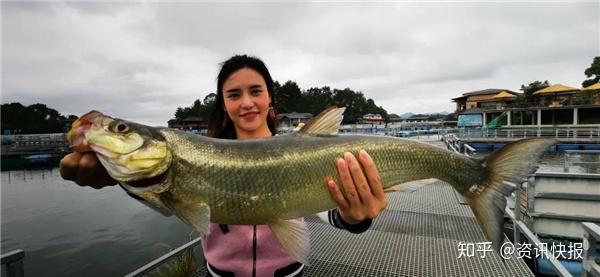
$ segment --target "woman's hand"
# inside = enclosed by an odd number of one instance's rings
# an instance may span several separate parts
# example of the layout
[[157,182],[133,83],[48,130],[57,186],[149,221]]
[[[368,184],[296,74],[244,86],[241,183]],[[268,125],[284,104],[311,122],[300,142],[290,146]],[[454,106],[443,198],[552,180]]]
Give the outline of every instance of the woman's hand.
[[373,219],[377,217],[382,210],[386,208],[387,204],[387,199],[382,187],[379,172],[372,158],[367,154],[365,150],[359,150],[358,161],[355,156],[348,152],[344,153],[344,158],[337,161],[337,168],[342,184],[342,190],[339,189],[337,185],[333,180],[329,180],[327,184],[332,198],[338,205],[340,214],[343,220],[348,223],[354,225],[359,223],[367,219]]
[[89,186],[98,189],[107,186],[111,186],[117,183],[112,177],[110,177],[105,169],[100,163],[94,153],[90,152],[81,153],[79,152],[72,152],[60,160],[60,172],[63,179],[73,181],[81,186]]

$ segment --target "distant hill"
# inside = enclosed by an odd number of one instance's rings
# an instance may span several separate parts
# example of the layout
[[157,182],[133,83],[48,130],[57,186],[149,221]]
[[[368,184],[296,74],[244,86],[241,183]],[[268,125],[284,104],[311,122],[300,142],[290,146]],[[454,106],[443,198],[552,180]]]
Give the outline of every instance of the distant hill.
[[404,113],[399,116],[399,117],[404,119],[409,118],[416,115],[421,116],[445,116],[451,114],[448,112],[440,112],[430,113],[416,114],[409,112],[408,113]]
[[400,118],[404,119],[412,117],[414,114],[410,112],[406,113],[404,113],[400,115]]

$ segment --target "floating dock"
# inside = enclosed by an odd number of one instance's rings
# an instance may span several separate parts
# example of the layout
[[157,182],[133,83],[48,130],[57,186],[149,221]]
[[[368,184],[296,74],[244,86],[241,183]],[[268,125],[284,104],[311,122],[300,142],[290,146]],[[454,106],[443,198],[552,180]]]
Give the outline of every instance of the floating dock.
[[[337,229],[314,216],[306,218],[311,234],[312,250],[310,258],[310,265],[305,268],[302,276],[534,276],[523,261],[514,257],[506,261],[495,253],[486,253],[488,257],[482,258],[478,255],[458,258],[460,252],[458,247],[459,243],[478,243],[487,242],[471,210],[454,191],[450,185],[440,181],[413,191],[388,193],[388,208],[381,213],[369,230],[362,234],[353,234],[344,230]],[[204,267],[197,272],[194,276],[210,276]]]

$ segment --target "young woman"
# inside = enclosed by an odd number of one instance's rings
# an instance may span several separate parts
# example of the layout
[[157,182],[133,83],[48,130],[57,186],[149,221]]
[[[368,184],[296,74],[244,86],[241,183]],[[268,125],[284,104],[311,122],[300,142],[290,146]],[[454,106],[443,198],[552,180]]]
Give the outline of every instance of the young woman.
[[[274,102],[273,81],[268,70],[262,61],[257,58],[244,55],[236,55],[223,63],[217,82],[217,103],[209,121],[209,136],[226,139],[249,139],[273,136],[276,132],[276,119],[274,111]],[[283,249],[267,225],[223,225],[211,224],[211,233],[203,238],[203,251],[207,261],[208,271],[214,276],[300,276],[304,265],[292,259]],[[370,226],[372,221],[388,204],[381,185],[378,171],[373,161],[365,151],[360,151],[358,159],[350,153],[343,153],[344,158],[336,161],[342,184],[342,191],[333,180],[327,183],[332,199],[338,204],[338,208],[318,215],[336,227],[356,233],[365,232]],[[79,153],[73,152],[61,160],[60,168],[63,178],[74,181],[80,185],[87,185],[97,188],[116,183],[101,166],[93,153]]]

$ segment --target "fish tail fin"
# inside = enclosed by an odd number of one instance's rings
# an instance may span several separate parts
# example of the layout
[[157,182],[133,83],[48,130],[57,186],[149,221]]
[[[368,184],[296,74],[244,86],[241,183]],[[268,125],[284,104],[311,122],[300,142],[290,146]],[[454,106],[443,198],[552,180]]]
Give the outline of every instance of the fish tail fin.
[[482,228],[487,239],[491,241],[494,249],[499,252],[503,237],[502,229],[503,225],[504,212],[506,205],[506,196],[510,195],[515,187],[506,182],[517,183],[537,169],[538,160],[545,151],[552,145],[557,142],[552,139],[524,139],[505,146],[497,152],[489,156],[482,161],[482,166],[488,170],[488,179],[482,184],[478,184],[472,187],[470,191],[466,193],[465,199],[473,211],[477,220]]

